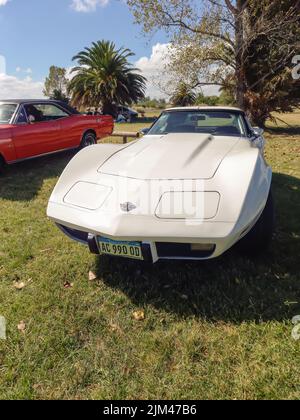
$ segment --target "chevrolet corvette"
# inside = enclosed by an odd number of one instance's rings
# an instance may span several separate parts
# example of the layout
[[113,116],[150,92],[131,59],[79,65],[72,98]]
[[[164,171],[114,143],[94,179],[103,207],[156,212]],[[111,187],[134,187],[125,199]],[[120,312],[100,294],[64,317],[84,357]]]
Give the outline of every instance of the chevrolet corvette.
[[61,176],[50,198],[47,214],[67,236],[88,246],[91,252],[154,262],[163,259],[189,259],[200,260],[218,257],[238,242],[243,249],[251,254],[263,253],[272,239],[274,215],[271,187],[272,172],[264,157],[265,142],[262,129],[253,127],[243,111],[237,108],[201,107],[173,108],[165,110],[151,128],[143,131],[144,137],[127,145],[101,144],[82,150],[68,165]]
[[5,165],[32,158],[69,149],[80,148],[96,144],[97,140],[107,136],[111,134],[113,130],[113,119],[109,116],[88,116],[82,115],[71,107],[59,101],[37,100],[10,100],[0,101],[0,170]]

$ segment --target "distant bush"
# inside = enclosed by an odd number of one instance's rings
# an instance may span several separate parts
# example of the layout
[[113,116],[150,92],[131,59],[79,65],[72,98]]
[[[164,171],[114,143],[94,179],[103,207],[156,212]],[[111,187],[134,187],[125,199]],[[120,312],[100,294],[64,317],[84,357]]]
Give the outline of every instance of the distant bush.
[[140,107],[147,108],[162,109],[166,108],[167,104],[166,100],[164,99],[151,99],[150,97],[146,97],[141,101],[136,104]]
[[196,100],[196,104],[199,105],[217,106],[219,103],[219,97],[217,96],[206,96],[201,93],[197,96]]

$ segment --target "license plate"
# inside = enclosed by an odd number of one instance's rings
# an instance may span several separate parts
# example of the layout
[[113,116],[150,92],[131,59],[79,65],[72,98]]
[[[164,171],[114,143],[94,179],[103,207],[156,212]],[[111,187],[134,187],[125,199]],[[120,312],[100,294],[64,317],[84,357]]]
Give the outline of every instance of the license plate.
[[145,259],[143,257],[141,245],[139,242],[130,242],[116,241],[101,237],[99,237],[98,240],[99,250],[101,254],[111,255],[141,260]]

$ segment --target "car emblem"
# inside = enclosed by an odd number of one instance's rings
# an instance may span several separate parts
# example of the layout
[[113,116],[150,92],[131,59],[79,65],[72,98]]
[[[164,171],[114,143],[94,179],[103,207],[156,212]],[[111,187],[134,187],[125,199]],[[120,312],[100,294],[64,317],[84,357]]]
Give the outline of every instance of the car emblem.
[[124,212],[129,212],[137,208],[137,206],[132,203],[128,202],[126,202],[121,204],[120,203],[121,210]]

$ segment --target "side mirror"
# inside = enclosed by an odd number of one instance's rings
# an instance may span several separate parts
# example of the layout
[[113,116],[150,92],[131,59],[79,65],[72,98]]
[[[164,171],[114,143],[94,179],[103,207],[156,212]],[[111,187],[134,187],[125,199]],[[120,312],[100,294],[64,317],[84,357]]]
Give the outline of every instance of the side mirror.
[[28,120],[30,124],[34,124],[36,120],[34,116],[33,115],[29,115],[28,118]]
[[150,130],[150,128],[145,128],[140,131],[143,135],[147,135]]
[[263,136],[264,132],[264,129],[258,127],[254,127],[253,130],[253,134],[254,132],[255,137],[259,137]]

